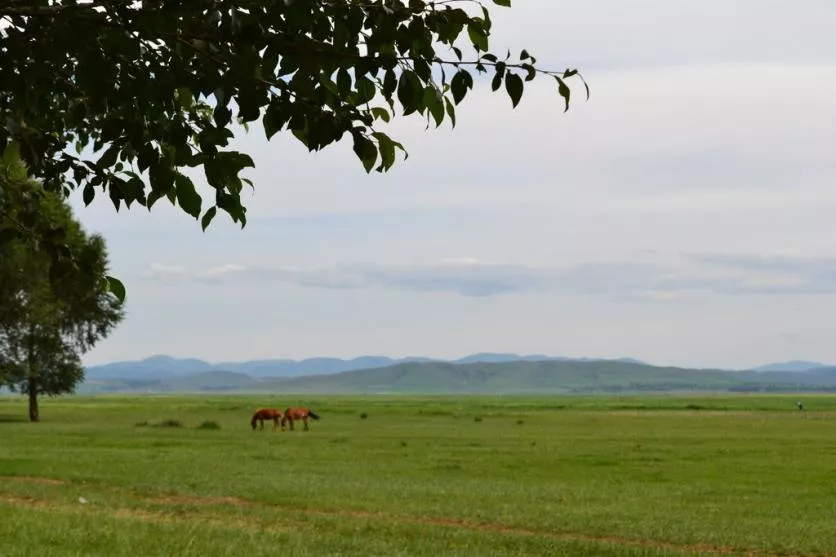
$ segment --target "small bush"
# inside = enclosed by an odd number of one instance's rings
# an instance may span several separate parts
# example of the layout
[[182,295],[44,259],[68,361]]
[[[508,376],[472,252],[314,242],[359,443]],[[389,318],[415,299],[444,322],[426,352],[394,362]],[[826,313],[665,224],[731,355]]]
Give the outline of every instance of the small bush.
[[367,419],[368,417],[369,416],[365,413],[361,413],[363,414],[360,414],[360,418],[363,419]]
[[135,423],[135,427],[146,427],[149,425],[147,420],[143,420],[143,421]]
[[705,410],[708,409],[704,406],[693,404],[689,404],[684,407],[688,410]]
[[474,419],[475,422],[480,422],[484,419],[480,416],[476,416]]
[[166,419],[154,425],[157,427],[167,427],[178,428],[183,427],[181,421],[174,419]]
[[400,447],[407,447],[407,442],[405,441],[401,441],[400,445],[402,446]]
[[521,419],[520,419],[515,422],[519,425],[523,425],[524,423],[525,422]]
[[218,430],[222,428],[217,422],[213,421],[204,421],[196,427],[196,429],[207,430]]

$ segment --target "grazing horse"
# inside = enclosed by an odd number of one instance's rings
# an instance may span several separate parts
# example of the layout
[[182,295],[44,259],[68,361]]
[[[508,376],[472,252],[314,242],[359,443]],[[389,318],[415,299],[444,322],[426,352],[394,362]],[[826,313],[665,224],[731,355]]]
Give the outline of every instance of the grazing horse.
[[254,431],[256,428],[256,422],[260,422],[261,429],[264,429],[264,420],[272,420],[274,423],[274,430],[278,427],[283,416],[282,412],[275,408],[260,408],[254,413],[251,420],[251,425]]
[[304,430],[309,430],[308,421],[309,417],[314,420],[319,420],[320,416],[308,408],[302,407],[300,408],[287,408],[284,413],[284,415],[281,420],[281,426],[283,431],[285,428],[285,424],[289,422],[290,430],[294,430],[294,420],[302,420],[304,424]]

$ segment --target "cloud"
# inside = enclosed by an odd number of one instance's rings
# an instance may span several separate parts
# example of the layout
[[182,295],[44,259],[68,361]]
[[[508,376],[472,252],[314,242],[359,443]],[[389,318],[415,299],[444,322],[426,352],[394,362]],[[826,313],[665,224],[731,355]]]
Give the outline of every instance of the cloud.
[[184,265],[175,265],[155,262],[150,264],[150,265],[144,274],[145,277],[156,278],[185,276],[187,269]]
[[836,258],[796,258],[772,256],[711,254],[687,254],[679,257],[651,257],[641,260],[579,263],[562,266],[541,266],[507,263],[484,262],[473,258],[445,259],[437,262],[406,264],[353,262],[322,266],[223,265],[189,275],[179,274],[180,279],[228,286],[231,282],[282,283],[311,288],[338,290],[385,289],[429,293],[453,293],[468,297],[485,297],[518,293],[547,292],[671,302],[705,294],[775,294],[836,293]]
[[689,254],[688,258],[702,265],[725,270],[734,279],[726,282],[720,290],[727,293],[796,294],[836,294],[836,257],[826,256],[737,254],[720,253],[722,254]]
[[219,278],[230,274],[242,272],[246,270],[244,267],[236,264],[228,264],[211,268],[198,274],[198,278],[207,279]]

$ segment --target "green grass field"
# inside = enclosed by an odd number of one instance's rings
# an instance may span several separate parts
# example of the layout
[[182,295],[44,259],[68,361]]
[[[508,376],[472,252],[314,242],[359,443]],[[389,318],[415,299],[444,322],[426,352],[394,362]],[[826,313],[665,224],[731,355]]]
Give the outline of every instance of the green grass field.
[[[805,412],[796,410],[797,397],[375,397],[282,397],[264,396],[62,398],[42,401],[42,423],[27,424],[24,399],[0,397],[0,556],[228,556],[564,555],[595,556],[732,555],[836,555],[836,397],[804,396]],[[323,418],[308,431],[251,431],[248,418],[257,406],[311,405]],[[203,421],[215,421],[221,429],[198,429]],[[181,427],[160,426],[165,420],[180,420]]]

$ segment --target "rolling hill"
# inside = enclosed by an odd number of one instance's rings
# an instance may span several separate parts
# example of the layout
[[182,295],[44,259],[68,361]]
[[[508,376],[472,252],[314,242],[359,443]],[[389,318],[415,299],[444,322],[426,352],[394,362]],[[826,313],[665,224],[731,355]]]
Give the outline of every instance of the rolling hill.
[[836,391],[836,368],[822,368],[807,372],[774,372],[703,370],[655,366],[627,361],[548,360],[462,363],[437,361],[403,362],[388,366],[324,374],[289,377],[258,378],[236,372],[220,371],[202,372],[195,375],[154,379],[90,379],[79,392],[227,392],[244,393],[253,392],[321,394],[529,394],[651,392],[809,392]]
[[[381,368],[401,363],[436,362],[467,363],[529,361],[604,361],[600,359],[584,358],[555,357],[543,355],[529,355],[490,353],[478,353],[455,360],[445,360],[422,357],[392,358],[381,356],[362,356],[351,359],[320,357],[301,360],[280,359],[255,360],[244,362],[224,362],[212,364],[198,359],[179,359],[163,355],[154,356],[138,361],[119,362],[87,367],[85,375],[88,380],[153,380],[168,379],[214,371],[226,371],[245,374],[254,377],[291,377],[339,373],[354,370]],[[625,358],[617,361],[626,361],[641,363],[636,360]]]
[[766,372],[804,372],[824,369],[830,367],[823,363],[798,360],[786,361],[788,362],[773,363],[762,365],[752,369],[753,371]]

